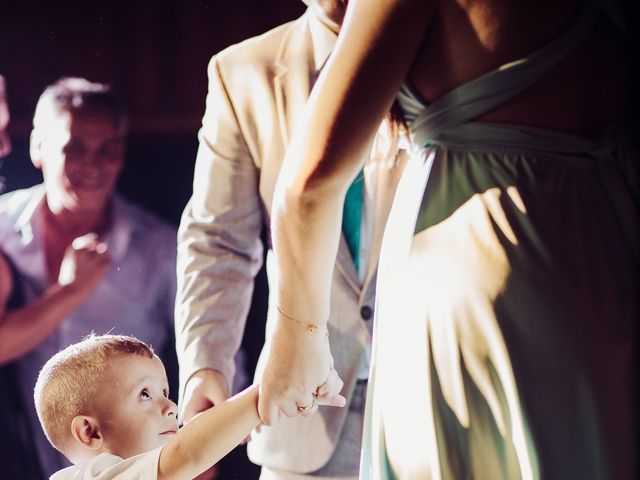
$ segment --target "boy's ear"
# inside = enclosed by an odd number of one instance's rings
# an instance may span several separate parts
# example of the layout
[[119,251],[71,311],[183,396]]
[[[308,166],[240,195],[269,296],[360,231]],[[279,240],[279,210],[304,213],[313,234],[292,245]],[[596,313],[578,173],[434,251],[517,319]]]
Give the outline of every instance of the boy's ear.
[[42,166],[42,141],[41,136],[37,130],[33,129],[30,136],[30,157],[33,164],[37,169],[41,170]]
[[94,417],[82,415],[77,415],[72,421],[71,428],[72,434],[75,440],[85,447],[92,450],[96,450],[100,449],[103,443],[103,437],[100,430],[97,419]]

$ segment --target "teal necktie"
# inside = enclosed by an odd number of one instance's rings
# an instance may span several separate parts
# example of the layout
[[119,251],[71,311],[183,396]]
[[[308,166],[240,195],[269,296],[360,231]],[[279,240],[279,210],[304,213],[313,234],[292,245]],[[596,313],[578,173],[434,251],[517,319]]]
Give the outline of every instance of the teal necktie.
[[359,272],[360,257],[359,259],[360,237],[362,212],[363,198],[363,189],[364,185],[363,178],[363,173],[361,170],[350,186],[346,194],[343,214],[342,229],[355,265],[356,272]]

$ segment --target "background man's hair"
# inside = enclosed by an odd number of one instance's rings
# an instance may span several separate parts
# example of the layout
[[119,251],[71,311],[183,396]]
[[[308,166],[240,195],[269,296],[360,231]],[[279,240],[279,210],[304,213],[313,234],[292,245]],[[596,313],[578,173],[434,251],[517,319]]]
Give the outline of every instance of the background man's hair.
[[46,88],[40,97],[36,106],[33,122],[34,129],[44,128],[53,119],[59,117],[61,113],[84,111],[105,113],[114,115],[124,130],[127,125],[127,117],[125,109],[110,85],[104,83],[92,82],[83,78],[75,77],[64,77]]
[[71,345],[60,351],[45,363],[40,372],[34,389],[34,400],[39,420],[48,439],[55,448],[63,452],[64,447],[71,438],[71,422],[76,415],[91,415],[100,403],[95,400],[101,398],[102,380],[113,358],[125,355],[139,355],[152,358],[154,354],[153,349],[143,342],[133,337],[117,335],[96,335],[92,334],[80,342]]

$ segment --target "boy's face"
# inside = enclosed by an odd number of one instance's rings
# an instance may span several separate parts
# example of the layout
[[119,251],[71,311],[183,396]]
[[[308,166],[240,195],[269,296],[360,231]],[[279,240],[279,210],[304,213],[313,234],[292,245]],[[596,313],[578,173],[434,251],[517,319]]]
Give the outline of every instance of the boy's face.
[[105,377],[103,388],[103,398],[99,400],[100,409],[99,422],[105,450],[124,458],[154,449],[167,443],[172,439],[178,430],[178,422],[176,417],[177,407],[168,397],[168,382],[163,364],[157,356],[150,358],[139,355],[122,355],[114,359]]
[[62,112],[48,124],[46,130],[35,136],[35,150],[32,150],[34,163],[43,173],[48,198],[68,210],[73,211],[88,209],[92,211],[101,211],[113,194],[119,174],[124,163],[125,141],[123,129],[116,116],[102,112],[79,111],[75,112]]

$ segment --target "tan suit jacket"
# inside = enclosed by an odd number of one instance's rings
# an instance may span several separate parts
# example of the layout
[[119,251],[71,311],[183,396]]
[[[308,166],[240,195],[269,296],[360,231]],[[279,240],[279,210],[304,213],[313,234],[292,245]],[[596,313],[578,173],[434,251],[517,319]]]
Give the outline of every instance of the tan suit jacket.
[[[233,358],[240,344],[252,295],[254,278],[261,265],[263,254],[260,232],[269,222],[273,192],[288,142],[295,126],[301,123],[303,108],[310,93],[315,72],[309,10],[302,17],[260,36],[230,47],[212,58],[209,67],[209,90],[195,171],[193,195],[184,212],[179,232],[178,265],[178,294],[176,314],[177,347],[180,364],[180,392],[182,397],[186,381],[198,370],[208,368],[220,370],[231,384],[235,370]],[[345,384],[342,393],[348,398],[354,387],[366,345],[370,345],[375,276],[379,242],[400,170],[398,162],[391,159],[366,170],[365,189],[374,197],[372,247],[364,282],[360,284],[346,242],[341,240],[333,280],[330,328],[331,347],[337,369]],[[249,457],[256,463],[282,470],[304,473],[319,469],[331,458],[349,408],[321,408],[319,414],[309,418],[284,419],[277,426],[264,428],[249,445]],[[267,256],[269,283],[275,286],[276,273],[270,251]],[[271,294],[267,326],[274,320],[275,302]],[[261,360],[256,377],[260,377]]]

